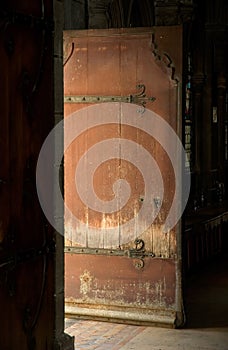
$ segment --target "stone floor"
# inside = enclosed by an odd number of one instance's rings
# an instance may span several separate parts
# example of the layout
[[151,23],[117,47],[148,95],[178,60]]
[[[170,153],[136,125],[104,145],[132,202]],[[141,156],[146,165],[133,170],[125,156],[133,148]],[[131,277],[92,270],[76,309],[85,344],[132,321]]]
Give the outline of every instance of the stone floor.
[[75,350],[80,349],[95,350],[119,350],[117,349],[128,350],[132,349],[139,350],[228,350],[228,328],[185,329],[177,330],[153,327],[132,326],[128,325],[107,323],[106,322],[88,321],[82,320],[78,321],[66,319],[66,332],[75,336]]
[[228,350],[228,257],[222,257],[211,262],[207,266],[191,276],[187,279],[185,297],[187,321],[185,329],[170,329],[153,327],[135,326],[122,324],[102,322],[86,320],[66,319],[66,332],[75,336],[75,350],[81,349],[94,350],[119,350],[117,349],[128,350],[134,349],[141,350]]

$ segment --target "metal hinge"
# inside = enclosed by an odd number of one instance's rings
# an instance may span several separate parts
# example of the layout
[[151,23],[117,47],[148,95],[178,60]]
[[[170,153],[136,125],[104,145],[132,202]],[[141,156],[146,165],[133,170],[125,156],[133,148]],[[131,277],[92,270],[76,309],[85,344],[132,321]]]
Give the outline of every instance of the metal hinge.
[[73,95],[68,95],[64,96],[64,103],[92,103],[117,102],[122,102],[136,104],[145,107],[145,106],[148,101],[153,102],[157,99],[154,97],[147,97],[145,92],[146,88],[144,84],[140,84],[135,87],[139,90],[141,90],[138,94],[125,96],[106,96],[84,95],[77,96]]
[[144,259],[146,257],[155,257],[155,254],[151,252],[147,252],[144,248],[145,248],[145,242],[141,239],[136,238],[134,244],[135,242],[135,248],[128,251],[128,256],[134,259],[135,259],[134,264],[134,265],[137,269],[141,269],[143,268],[145,264]]
[[134,266],[139,269],[143,268],[145,264],[144,262],[144,258],[149,257],[154,258],[155,256],[154,252],[149,252],[144,249],[145,247],[145,242],[141,239],[137,238],[134,243],[135,243],[135,248],[127,250],[121,249],[109,249],[91,248],[69,247],[65,247],[65,253],[76,254],[96,255],[111,256],[125,256],[133,259],[134,261]]

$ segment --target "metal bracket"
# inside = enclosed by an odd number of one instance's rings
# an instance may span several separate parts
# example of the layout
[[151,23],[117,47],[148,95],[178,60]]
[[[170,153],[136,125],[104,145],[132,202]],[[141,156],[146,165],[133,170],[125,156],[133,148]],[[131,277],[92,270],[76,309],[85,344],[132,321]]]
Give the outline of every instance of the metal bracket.
[[115,102],[122,102],[136,104],[145,107],[145,106],[148,101],[153,102],[157,99],[154,97],[147,97],[145,92],[146,88],[144,84],[139,84],[135,87],[139,90],[141,90],[138,94],[125,96],[110,96],[80,95],[81,96],[70,95],[64,96],[64,103],[83,103],[87,104],[88,103],[92,104],[94,103]]

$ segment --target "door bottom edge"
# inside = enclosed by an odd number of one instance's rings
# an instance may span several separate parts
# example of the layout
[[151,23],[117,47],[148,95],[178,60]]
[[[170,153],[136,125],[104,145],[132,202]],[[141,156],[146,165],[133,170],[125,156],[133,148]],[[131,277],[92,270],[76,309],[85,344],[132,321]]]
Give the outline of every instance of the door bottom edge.
[[137,311],[139,310],[133,311],[128,311],[122,310],[124,311],[98,309],[77,307],[78,306],[71,306],[65,305],[65,317],[70,318],[99,321],[118,323],[122,323],[135,325],[148,326],[155,326],[169,328],[175,328],[176,315],[174,311],[167,312],[167,314],[165,315],[156,310],[156,314],[147,314],[143,312]]

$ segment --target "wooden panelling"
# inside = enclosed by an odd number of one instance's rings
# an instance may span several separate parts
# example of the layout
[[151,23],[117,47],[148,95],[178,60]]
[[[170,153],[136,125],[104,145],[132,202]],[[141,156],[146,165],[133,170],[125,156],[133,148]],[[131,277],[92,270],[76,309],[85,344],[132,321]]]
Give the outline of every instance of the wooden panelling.
[[[70,254],[66,253],[65,256],[66,276],[66,313],[88,318],[89,317],[110,319],[114,319],[119,321],[138,324],[148,324],[165,325],[170,327],[174,327],[175,315],[175,287],[176,282],[175,269],[175,262],[171,259],[145,259],[145,267],[143,271],[135,269],[134,260],[127,257],[103,256]],[[83,311],[87,309],[86,313]]]
[[[178,228],[173,228],[164,234],[163,227],[172,204],[176,185],[173,165],[167,151],[171,147],[172,139],[166,138],[163,142],[159,141],[165,129],[159,129],[153,137],[149,131],[150,123],[147,130],[126,122],[125,116],[127,112],[133,117],[135,112],[142,120],[147,117],[142,106],[122,105],[117,98],[133,96],[140,93],[139,84],[144,85],[146,97],[156,97],[155,101],[148,100],[146,106],[148,112],[154,113],[164,120],[178,133],[179,93],[177,83],[181,81],[182,63],[182,28],[173,28],[73,31],[64,31],[64,94],[67,98],[65,102],[65,139],[67,139],[67,122],[73,118],[77,119],[71,128],[76,135],[65,152],[65,202],[72,214],[65,216],[66,246],[99,249],[113,249],[113,256],[95,256],[91,254],[67,254],[66,277],[66,291],[67,301],[71,300],[76,304],[84,305],[89,303],[101,309],[106,308],[108,304],[122,309],[122,317],[125,308],[132,307],[167,310],[171,308],[173,313],[178,303],[176,289],[178,284],[176,280],[177,242]],[[152,214],[157,204],[159,208],[157,218],[141,231],[142,222],[136,220],[147,194],[148,188],[161,188],[161,182],[164,189],[164,198],[159,203],[159,198],[152,195],[148,204]],[[146,256],[141,267],[137,269],[134,259],[123,256],[114,256],[120,251],[129,251],[135,248],[135,242],[137,238],[143,241]],[[79,96],[94,100],[94,96],[100,97],[109,96],[110,104],[74,103],[68,99]],[[124,205],[121,205],[121,196],[127,191],[122,182],[128,182],[129,197]],[[115,200],[119,203],[115,210],[105,211],[106,204]],[[156,173],[148,157],[153,158],[160,171],[160,181]],[[137,165],[138,157],[149,175],[149,181]],[[131,230],[124,230],[124,224],[134,219],[136,223]],[[107,143],[90,157],[91,150],[103,141]],[[83,285],[86,290],[91,283],[91,290],[83,297]],[[84,167],[83,177],[77,169],[82,163]],[[100,200],[104,204],[99,210],[94,209]],[[120,180],[116,194],[113,184]],[[148,156],[140,156],[142,147]],[[111,122],[110,115],[116,115],[115,122]],[[93,192],[98,196],[90,202]],[[136,146],[133,152],[131,147],[133,142]],[[98,164],[93,172],[92,164]],[[176,316],[172,313],[172,325]],[[83,133],[79,131],[83,122]],[[85,284],[83,278],[91,281]],[[117,99],[115,103],[110,98]],[[123,145],[123,140],[128,142]]]
[[[147,107],[157,113],[176,129],[177,101],[177,89],[175,80],[172,80],[172,69],[168,69],[164,63],[160,62],[157,56],[152,53],[155,44],[152,44],[152,33],[145,30],[132,32],[111,31],[89,31],[87,36],[84,32],[65,31],[64,39],[66,64],[64,71],[64,87],[66,96],[72,95],[121,96],[134,95],[137,91],[136,86],[141,83],[145,84],[147,96],[156,96],[156,102],[147,102]],[[169,256],[175,253],[175,235],[171,231],[167,237],[168,247],[164,239],[164,250],[160,245],[165,236],[160,236],[160,226],[166,217],[171,205],[175,188],[175,180],[171,163],[166,153],[159,143],[148,134],[130,126],[122,125],[120,120],[119,125],[109,125],[97,126],[87,130],[76,139],[72,143],[65,153],[65,202],[75,216],[84,222],[88,221],[93,226],[99,225],[104,219],[104,213],[93,212],[82,203],[75,188],[75,180],[74,175],[77,163],[90,147],[103,140],[117,137],[133,141],[147,149],[157,162],[163,178],[165,197],[156,225],[145,234],[150,240],[150,248],[160,256]],[[129,219],[140,209],[140,199],[144,198],[143,182],[136,168],[124,160],[118,165],[118,159],[110,162],[111,171],[104,165],[95,173],[94,182],[95,191],[104,200],[109,200],[113,197],[112,184],[119,178],[125,178],[127,173],[132,192],[131,201],[125,211],[120,214],[105,216],[105,221],[118,226],[125,220]],[[86,105],[81,104],[65,103],[65,118]],[[73,244],[77,243],[77,236],[79,229],[72,233],[70,221],[66,221],[66,235]],[[110,247],[111,242],[107,242],[105,246],[102,239],[100,242],[89,242],[85,237],[85,241],[89,246]],[[163,47],[167,46],[167,35],[161,28],[157,37],[159,42],[164,35]],[[179,55],[181,51],[175,54],[178,68],[174,74],[180,75],[181,68]],[[180,29],[172,30],[170,36],[172,39]],[[86,185],[90,182],[90,174],[86,174],[88,178],[84,180]],[[121,238],[116,247],[121,244]]]
[[54,83],[53,69],[54,65],[53,44],[53,1],[10,1],[1,1],[0,22],[0,54],[1,58],[0,75],[0,87],[1,91],[0,102],[1,107],[0,152],[1,156],[0,169],[0,295],[1,305],[0,328],[0,348],[6,350],[18,349],[25,350],[53,350],[56,334],[60,337],[61,329],[56,327],[55,266],[55,254],[54,231],[47,222],[40,206],[36,190],[36,164],[42,144],[54,125],[54,101],[53,97]]

